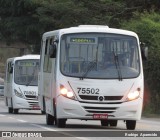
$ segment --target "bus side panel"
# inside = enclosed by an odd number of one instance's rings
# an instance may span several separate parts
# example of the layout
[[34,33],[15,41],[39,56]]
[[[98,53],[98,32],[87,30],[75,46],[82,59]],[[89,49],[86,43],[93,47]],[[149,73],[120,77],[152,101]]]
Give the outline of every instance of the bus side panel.
[[6,104],[8,107],[12,107],[12,96],[13,92],[12,94],[13,90],[12,91],[13,87],[13,74],[11,73],[9,73],[8,68],[7,66],[6,73],[6,77],[4,85],[5,85],[4,91],[4,95],[6,99]]
[[40,75],[42,75],[39,71],[38,76],[38,98],[39,106],[42,111],[44,110],[43,107],[43,96],[42,93],[43,95],[42,86],[42,76]]
[[54,115],[54,107],[53,103],[54,105],[53,101],[55,98],[56,94],[56,90],[55,86],[56,88],[55,73],[55,59],[50,59],[49,62],[50,60],[49,64],[51,69],[50,73],[44,73],[44,84],[43,82],[44,88],[45,99],[46,109],[46,113],[51,114],[53,117]]
[[57,85],[56,80],[56,66],[55,59],[52,59],[52,71],[51,69],[52,73],[52,76],[51,74],[52,80],[51,89],[51,93],[53,104],[52,102],[53,114],[52,112],[53,116],[55,115],[56,103],[55,105],[56,101],[56,90],[57,92],[56,87],[56,83]]
[[40,64],[40,68],[38,76],[38,100],[40,108],[42,111],[45,111],[44,94],[43,87],[43,75],[44,77],[43,72],[43,68],[44,58],[44,54],[43,54],[45,50],[45,42],[43,42],[43,45],[41,49]]
[[53,88],[52,79],[53,75],[52,66],[53,66],[55,61],[52,61],[54,60],[49,58],[48,63],[48,67],[47,72],[44,72],[43,75],[44,75],[43,80],[43,89],[45,98],[46,112],[47,113],[52,115],[53,116],[54,116],[53,105],[53,99],[52,92]]
[[11,107],[12,107],[12,83],[8,82],[8,84],[6,80],[5,85],[5,90],[4,94],[6,101],[5,99],[6,105],[6,106]]

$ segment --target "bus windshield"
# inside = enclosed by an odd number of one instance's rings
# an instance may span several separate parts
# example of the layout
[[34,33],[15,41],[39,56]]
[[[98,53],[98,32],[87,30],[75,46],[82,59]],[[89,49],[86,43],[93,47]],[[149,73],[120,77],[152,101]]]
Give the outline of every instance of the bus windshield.
[[37,86],[38,84],[38,72],[39,64],[39,60],[17,60],[15,63],[14,78],[15,83],[20,85],[33,86]]
[[115,34],[99,33],[79,33],[75,34],[66,34],[61,37],[61,41],[60,68],[62,73],[66,76],[84,78],[107,79],[128,78],[134,78],[138,76],[140,72],[140,61],[139,56],[137,39],[135,37],[131,36]]

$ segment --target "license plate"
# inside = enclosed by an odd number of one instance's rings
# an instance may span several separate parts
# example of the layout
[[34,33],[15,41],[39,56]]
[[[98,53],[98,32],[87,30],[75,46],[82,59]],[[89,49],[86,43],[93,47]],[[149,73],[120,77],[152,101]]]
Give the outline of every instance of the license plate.
[[108,119],[108,114],[93,114],[93,119]]
[[32,106],[33,109],[40,109],[40,107],[38,106]]

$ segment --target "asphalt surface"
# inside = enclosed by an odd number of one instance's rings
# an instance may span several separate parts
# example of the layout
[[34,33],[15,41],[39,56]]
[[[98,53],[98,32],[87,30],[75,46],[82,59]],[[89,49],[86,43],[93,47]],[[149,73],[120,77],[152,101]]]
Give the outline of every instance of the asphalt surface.
[[[48,136],[52,136],[50,137],[45,137],[39,139],[64,139],[66,140],[79,139],[88,140],[92,139],[93,140],[97,140],[97,138],[101,140],[105,139],[106,140],[114,140],[123,139],[131,140],[136,138],[137,139],[160,139],[159,137],[152,136],[148,137],[142,137],[144,132],[148,132],[151,136],[151,133],[159,134],[160,132],[160,119],[156,118],[144,118],[144,117],[139,121],[137,123],[136,130],[134,131],[128,131],[127,132],[125,123],[123,121],[119,121],[117,127],[105,127],[100,125],[100,121],[91,121],[71,120],[67,120],[67,123],[66,128],[58,128],[54,125],[48,126],[50,125],[46,125],[46,119],[45,115],[42,115],[40,110],[21,110],[20,109],[19,114],[9,114],[8,111],[7,107],[5,105],[3,97],[0,97],[0,131],[3,132],[12,132],[22,131],[28,135],[28,131],[32,133],[37,133],[39,132],[42,136],[41,132],[45,134],[44,135],[48,133]],[[136,137],[138,132],[143,132],[141,137]],[[116,137],[120,134],[118,133],[122,133],[125,135],[121,137]],[[0,137],[0,139],[4,140],[11,139],[9,138],[5,137],[5,138]],[[19,138],[15,137],[17,138],[11,138],[14,139],[23,139]],[[40,138],[29,138],[30,139],[38,139]],[[113,137],[106,137],[110,135]],[[24,139],[29,139],[27,138],[23,138]]]

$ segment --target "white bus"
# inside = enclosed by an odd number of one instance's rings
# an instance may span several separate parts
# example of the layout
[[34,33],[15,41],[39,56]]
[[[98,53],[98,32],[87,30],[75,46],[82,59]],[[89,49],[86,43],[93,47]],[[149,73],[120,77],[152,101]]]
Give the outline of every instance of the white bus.
[[140,46],[138,37],[136,33],[129,31],[110,28],[108,26],[80,25],[81,26],[57,30],[44,33],[42,39],[42,44],[40,60],[39,89],[39,101],[41,110],[46,112],[46,122],[48,125],[55,124],[59,127],[65,127],[67,119],[94,120],[100,120],[102,126],[117,126],[118,120],[125,120],[127,129],[135,129],[137,120],[140,120],[141,116],[143,99],[144,84],[142,63]]
[[36,110],[41,108],[39,108],[38,99],[38,80],[39,62],[40,56],[38,55],[25,55],[21,57],[8,58],[7,60],[6,67],[6,74],[5,85],[4,94],[5,98],[6,106],[8,106],[8,112],[17,114],[19,111],[19,109],[23,109]]

